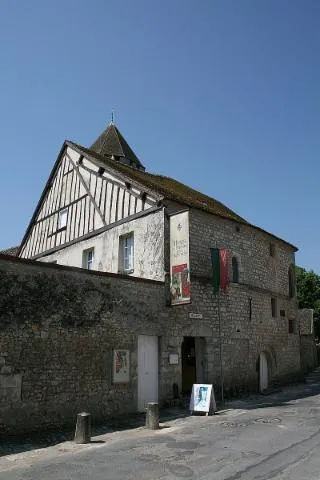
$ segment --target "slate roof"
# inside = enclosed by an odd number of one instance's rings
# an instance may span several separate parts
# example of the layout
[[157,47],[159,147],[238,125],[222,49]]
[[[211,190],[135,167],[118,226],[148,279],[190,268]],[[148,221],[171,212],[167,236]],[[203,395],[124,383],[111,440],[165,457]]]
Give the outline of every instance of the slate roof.
[[112,155],[115,157],[125,158],[129,164],[139,169],[145,170],[145,168],[135,154],[122,135],[119,130],[114,124],[110,124],[95,141],[89,149],[103,156],[111,157]]

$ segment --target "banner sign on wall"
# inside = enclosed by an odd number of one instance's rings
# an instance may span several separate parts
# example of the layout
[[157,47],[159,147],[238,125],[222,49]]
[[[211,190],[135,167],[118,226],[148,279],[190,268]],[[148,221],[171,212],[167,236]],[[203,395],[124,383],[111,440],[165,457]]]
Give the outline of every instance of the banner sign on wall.
[[170,219],[170,277],[171,305],[177,305],[191,302],[190,301],[190,277],[189,254],[189,212],[185,211],[171,216]]

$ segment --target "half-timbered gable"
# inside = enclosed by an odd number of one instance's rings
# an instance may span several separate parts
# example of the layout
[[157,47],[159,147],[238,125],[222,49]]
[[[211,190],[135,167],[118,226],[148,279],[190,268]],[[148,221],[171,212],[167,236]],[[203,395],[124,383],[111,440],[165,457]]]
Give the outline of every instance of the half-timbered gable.
[[161,195],[153,194],[144,186],[139,185],[136,181],[126,177],[103,163],[83,152],[80,148],[67,141],[49,180],[35,214],[31,222],[20,251],[20,256],[26,258],[38,258],[59,248],[64,247],[82,239],[91,234],[99,233],[112,225],[142,214],[149,209],[156,207]]

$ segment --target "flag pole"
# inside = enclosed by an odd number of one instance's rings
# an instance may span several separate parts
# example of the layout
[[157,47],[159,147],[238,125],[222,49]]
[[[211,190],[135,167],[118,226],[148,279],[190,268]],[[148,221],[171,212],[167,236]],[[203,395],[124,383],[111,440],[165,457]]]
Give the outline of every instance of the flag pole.
[[221,399],[222,405],[224,402],[224,386],[223,371],[222,352],[222,345],[221,326],[221,317],[220,298],[220,287],[219,285],[218,294],[218,317],[219,333],[219,337],[220,357],[220,375],[221,395]]

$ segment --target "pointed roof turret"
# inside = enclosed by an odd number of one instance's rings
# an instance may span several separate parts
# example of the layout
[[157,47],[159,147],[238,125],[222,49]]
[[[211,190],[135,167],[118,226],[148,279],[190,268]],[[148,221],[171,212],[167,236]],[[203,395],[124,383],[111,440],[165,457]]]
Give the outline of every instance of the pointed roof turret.
[[107,157],[113,159],[117,160],[122,163],[143,171],[146,169],[139,160],[118,129],[112,122],[102,133],[95,141],[91,146],[90,149],[99,154]]

